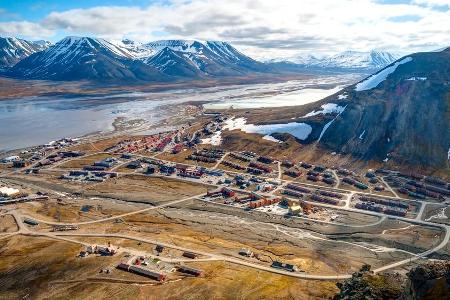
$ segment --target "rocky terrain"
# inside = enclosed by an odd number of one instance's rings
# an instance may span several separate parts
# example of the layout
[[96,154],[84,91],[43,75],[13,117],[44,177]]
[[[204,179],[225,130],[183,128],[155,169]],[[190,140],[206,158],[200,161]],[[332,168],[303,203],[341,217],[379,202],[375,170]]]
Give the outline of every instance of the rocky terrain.
[[449,84],[450,72],[450,47],[441,52],[418,53],[408,56],[357,84],[344,89],[340,94],[328,97],[325,101],[336,103],[345,108],[343,112],[332,118],[327,118],[328,129],[322,129],[321,134],[320,144],[334,151],[349,153],[366,160],[373,159],[380,161],[393,161],[400,164],[424,165],[439,168],[444,168],[448,166],[448,152],[450,148],[450,120],[449,116],[450,108],[450,88]]
[[354,160],[371,161],[389,166],[413,166],[419,168],[431,168],[435,170],[448,170],[449,163],[450,135],[450,91],[449,81],[450,77],[450,47],[440,52],[428,52],[412,54],[403,58],[356,84],[348,86],[339,92],[322,100],[302,106],[236,111],[237,115],[245,117],[249,123],[260,124],[273,124],[295,122],[308,124],[311,128],[311,132],[306,139],[297,141],[301,144],[311,146],[315,151],[319,149],[342,156],[352,156]]
[[333,300],[341,300],[350,299],[355,300],[362,299],[366,300],[389,299],[414,300],[424,300],[447,299],[450,297],[450,264],[447,260],[446,262],[435,262],[422,264],[412,269],[407,273],[406,278],[398,273],[392,274],[373,274],[370,270],[370,265],[363,266],[360,271],[353,274],[352,278],[337,284],[340,291],[337,295],[333,297]]

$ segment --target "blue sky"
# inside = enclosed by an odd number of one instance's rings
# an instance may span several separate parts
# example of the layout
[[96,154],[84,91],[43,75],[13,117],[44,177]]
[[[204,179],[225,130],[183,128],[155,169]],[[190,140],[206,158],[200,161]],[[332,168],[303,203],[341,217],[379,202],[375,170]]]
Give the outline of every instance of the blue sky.
[[82,35],[116,39],[129,38],[140,41],[171,38],[225,40],[256,56],[288,56],[298,52],[305,53],[328,53],[350,50],[366,51],[374,48],[402,52],[420,51],[448,46],[450,34],[450,0],[248,0],[114,0],[110,1],[98,0],[47,0],[0,0],[0,36],[14,36],[31,39],[44,39],[56,42],[66,35]]
[[136,6],[142,8],[157,2],[163,3],[165,1],[137,0],[74,0],[69,1],[65,0],[50,0],[46,1],[34,0],[0,0],[0,7],[10,13],[12,15],[6,16],[0,15],[2,20],[12,20],[17,19],[22,20],[37,21],[43,18],[52,12],[61,12],[72,9],[83,9],[101,6]]

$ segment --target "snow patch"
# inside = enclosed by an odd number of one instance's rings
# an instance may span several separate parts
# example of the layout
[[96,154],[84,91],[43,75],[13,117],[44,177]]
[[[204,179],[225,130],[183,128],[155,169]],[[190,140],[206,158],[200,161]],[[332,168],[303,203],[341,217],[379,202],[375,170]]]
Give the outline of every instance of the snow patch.
[[216,131],[210,138],[206,138],[201,140],[202,142],[200,143],[205,144],[210,144],[216,146],[221,145],[222,141],[221,131]]
[[407,81],[423,81],[427,80],[427,77],[411,77],[407,79],[405,80]]
[[264,137],[263,135],[263,139],[274,142],[278,143],[282,143],[283,142],[279,140],[270,135],[265,135]]
[[365,129],[359,136],[359,139],[362,140],[366,131]]
[[425,221],[429,221],[433,219],[448,219],[448,217],[447,217],[445,212],[447,208],[446,207],[442,207],[444,208],[441,208],[440,212],[436,214],[429,217],[430,218],[425,219]]
[[337,104],[333,103],[328,103],[321,106],[322,110],[310,112],[302,117],[309,117],[321,114],[326,114],[337,113],[339,114],[343,112],[345,108],[346,107],[338,106]]
[[322,137],[331,124],[335,121],[336,118],[334,118],[334,119],[327,123],[323,128],[318,139],[318,141],[320,141]]
[[341,115],[341,114],[345,109],[348,106],[344,106],[346,107],[343,107],[342,111],[340,111],[336,117],[326,124],[325,125],[322,130],[317,141],[319,142],[326,131],[330,126],[336,119],[337,117]]
[[312,131],[312,127],[306,123],[302,123],[292,122],[284,124],[273,124],[261,125],[247,124],[246,119],[241,117],[236,119],[232,118],[228,119],[224,125],[223,129],[234,130],[238,129],[243,131],[247,133],[256,133],[266,135],[270,135],[273,133],[288,133],[301,140],[307,139],[309,135]]
[[376,87],[387,78],[390,74],[394,72],[399,65],[407,63],[413,60],[412,59],[411,57],[407,57],[395,63],[395,64],[388,67],[373,75],[372,75],[363,81],[357,84],[356,83],[355,91],[363,91],[372,89]]
[[346,94],[342,94],[338,95],[338,99],[340,100],[349,98],[348,97],[348,95]]

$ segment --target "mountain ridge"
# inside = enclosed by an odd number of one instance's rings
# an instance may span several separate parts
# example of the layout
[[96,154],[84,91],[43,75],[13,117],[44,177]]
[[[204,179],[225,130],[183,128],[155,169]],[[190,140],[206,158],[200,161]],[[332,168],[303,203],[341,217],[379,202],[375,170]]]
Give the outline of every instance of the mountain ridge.
[[49,47],[51,43],[47,41],[29,41],[12,37],[0,37],[0,68],[10,67],[14,65],[21,60],[29,56],[34,53],[44,50]]
[[270,67],[243,54],[226,42],[210,41],[205,42],[182,40],[169,40],[159,41],[143,44],[125,40],[119,42],[109,41],[99,38],[69,36],[61,40],[52,46],[23,59],[6,72],[7,76],[29,79],[78,80],[82,79],[103,81],[122,80],[136,80],[160,82],[170,80],[187,80],[209,77],[238,76],[273,71]]
[[449,153],[450,149],[450,88],[450,48],[440,52],[424,52],[411,54],[401,58],[388,66],[353,85],[347,87],[341,91],[318,102],[317,104],[333,103],[345,108],[341,113],[326,115],[315,127],[309,142],[316,142],[329,150],[367,160],[374,160],[390,164],[391,160],[398,164],[420,165],[437,168],[448,168],[450,161]]
[[363,71],[370,73],[378,70],[388,65],[398,59],[400,55],[386,51],[375,50],[367,51],[368,52],[348,50],[334,55],[318,56],[310,55],[293,57],[289,59],[282,59],[284,60],[277,59],[267,61],[270,63],[291,63],[307,69],[318,69],[340,71]]

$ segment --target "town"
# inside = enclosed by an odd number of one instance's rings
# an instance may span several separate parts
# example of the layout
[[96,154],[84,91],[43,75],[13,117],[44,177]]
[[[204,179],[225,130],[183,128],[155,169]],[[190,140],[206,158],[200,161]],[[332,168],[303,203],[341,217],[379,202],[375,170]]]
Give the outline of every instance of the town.
[[[282,257],[267,259],[265,254],[253,247],[237,248],[227,254],[208,251],[123,233],[95,233],[93,225],[111,222],[116,226],[123,224],[126,217],[176,206],[190,201],[197,209],[259,220],[277,226],[301,225],[304,229],[328,226],[347,228],[381,228],[385,231],[398,230],[412,226],[435,232],[438,239],[422,251],[413,253],[392,247],[387,250],[373,250],[383,246],[353,243],[358,247],[368,247],[374,251],[389,251],[407,254],[396,261],[381,259],[378,270],[386,270],[408,264],[437,252],[446,247],[450,236],[447,207],[450,196],[450,184],[437,177],[385,169],[349,170],[345,168],[272,157],[248,151],[232,151],[210,143],[231,116],[218,114],[206,117],[208,121],[175,130],[146,136],[114,137],[95,141],[68,138],[9,154],[2,159],[1,169],[0,206],[2,217],[12,216],[19,230],[1,234],[5,238],[19,234],[63,240],[80,245],[81,249],[76,255],[81,258],[100,256],[121,257],[113,266],[101,267],[100,272],[105,276],[120,272],[124,281],[127,273],[161,282],[189,276],[202,277],[207,271],[189,264],[197,262],[223,261],[286,276],[313,279],[347,279],[351,274],[318,274]],[[76,199],[83,203],[89,203],[82,199],[96,199],[98,208],[116,200],[143,205],[139,210],[76,222],[69,222],[60,217],[55,221],[30,211],[29,203],[37,203],[44,207],[55,200],[58,205],[76,205]],[[150,245],[146,248],[112,245],[117,238],[132,240]],[[156,188],[161,195],[174,188],[178,190],[171,199],[151,200]],[[80,204],[83,215],[99,210],[90,204]],[[144,196],[135,198],[127,196],[128,187],[135,193],[139,192]],[[75,238],[96,238],[97,244]],[[404,224],[400,229],[393,221]]]

